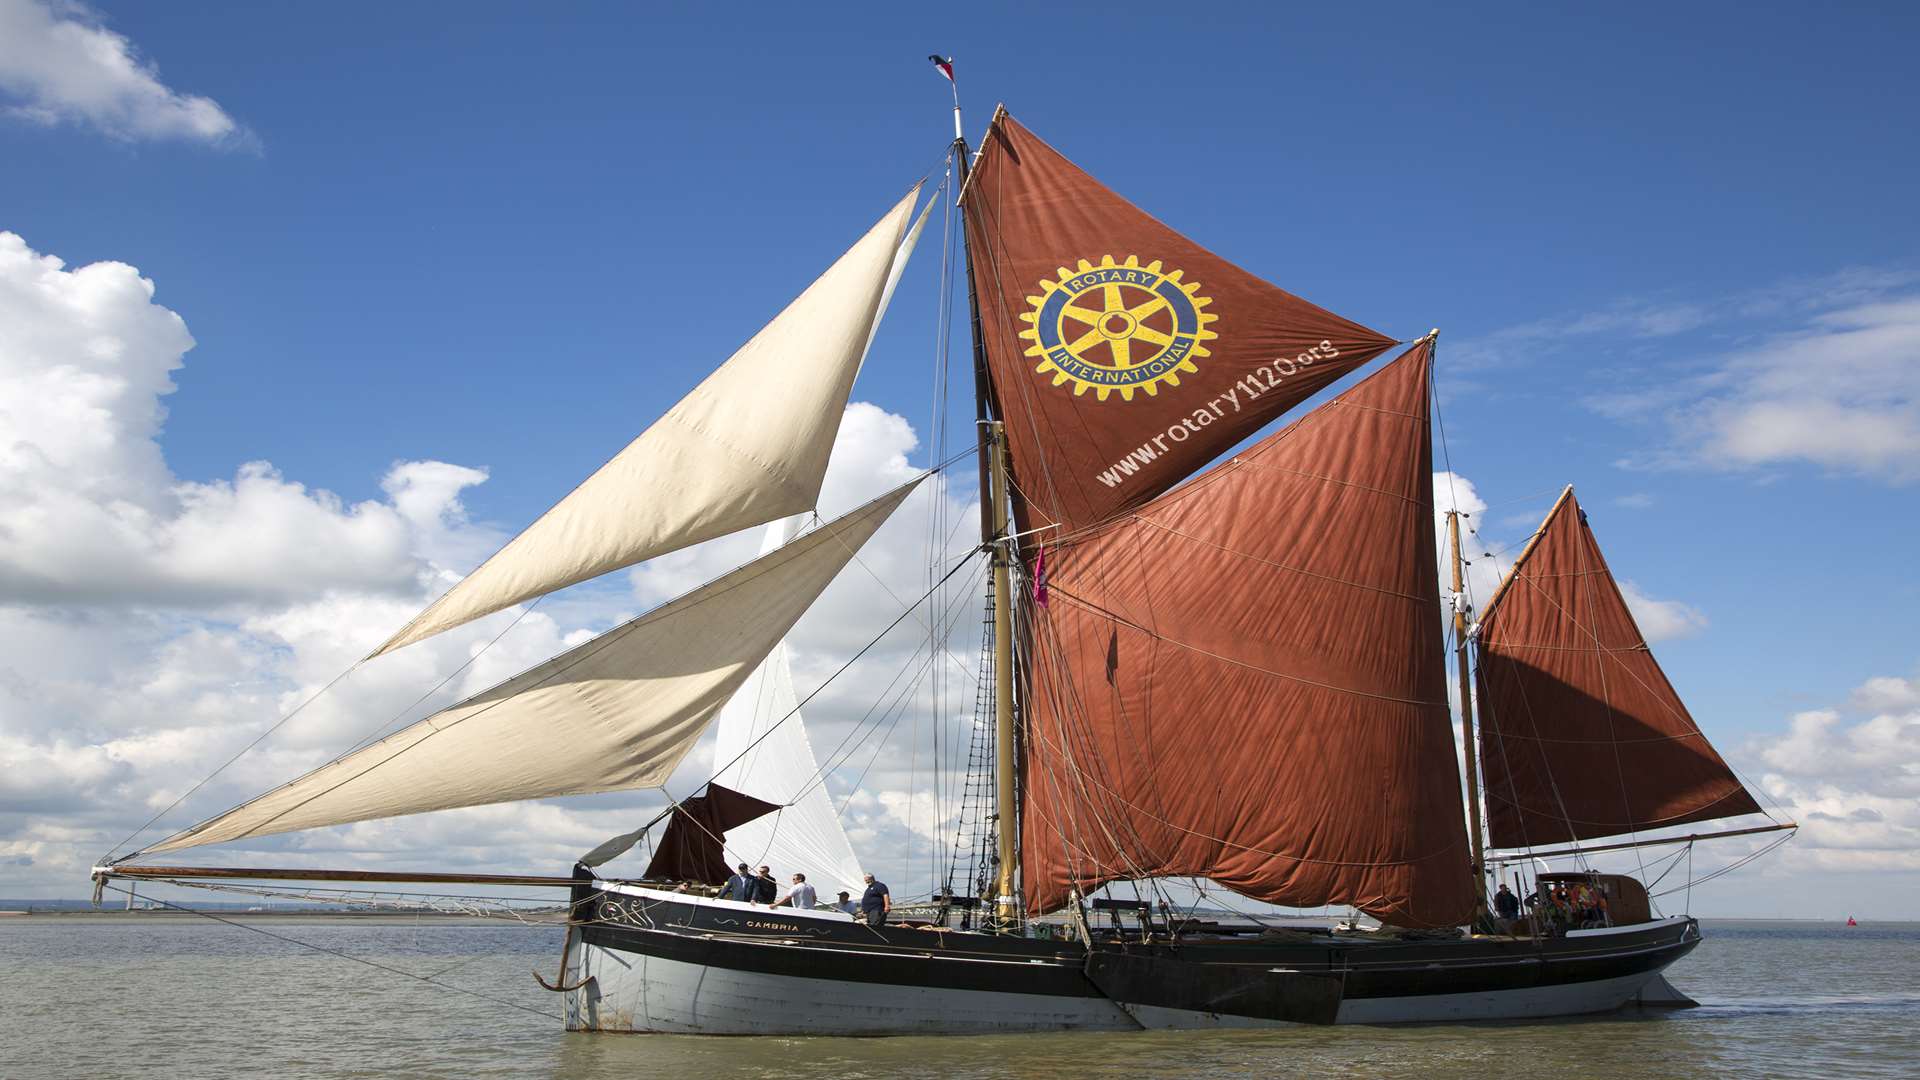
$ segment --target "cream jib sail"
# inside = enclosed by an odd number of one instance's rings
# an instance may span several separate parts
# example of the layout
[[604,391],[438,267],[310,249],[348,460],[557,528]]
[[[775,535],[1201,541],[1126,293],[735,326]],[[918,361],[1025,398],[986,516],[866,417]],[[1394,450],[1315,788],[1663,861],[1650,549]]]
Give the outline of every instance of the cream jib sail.
[[721,708],[857,551],[917,485],[917,480],[636,620],[622,625],[494,687],[241,806],[150,847],[150,852],[466,806],[655,786],[665,781]]
[[718,369],[598,471],[372,653],[373,657],[530,599],[696,543],[810,509],[817,498],[841,415],[885,300],[911,247],[903,242],[920,188],[916,185],[838,261]]

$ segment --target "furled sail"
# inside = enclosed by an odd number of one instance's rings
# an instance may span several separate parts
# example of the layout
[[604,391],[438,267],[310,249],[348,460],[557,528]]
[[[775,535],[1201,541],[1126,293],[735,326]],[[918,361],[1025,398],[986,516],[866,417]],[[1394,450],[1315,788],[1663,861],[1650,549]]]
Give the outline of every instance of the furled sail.
[[[788,645],[778,643],[729,700],[715,726],[715,782],[735,791],[767,800],[782,808],[779,813],[742,823],[727,833],[728,848],[739,858],[773,867],[782,880],[794,872],[801,872],[826,897],[838,890],[858,891],[863,872],[825,787],[801,716],[793,684]],[[803,521],[798,517],[768,525],[762,550],[772,550],[787,542]]]
[[782,312],[653,425],[551,509],[374,651],[374,657],[504,608],[674,550],[814,507],[841,416],[892,282],[911,248],[903,242],[919,189],[918,185]]
[[779,810],[779,806],[730,789],[716,783],[709,783],[706,794],[682,801],[674,809],[644,876],[655,880],[700,882],[722,886],[730,875],[726,851],[733,850],[737,859],[748,859],[731,837],[744,824]]
[[1169,875],[1206,877],[1255,899],[1296,906],[1348,904],[1398,926],[1458,925],[1472,910],[1471,873],[1447,695],[1431,533],[1432,509],[1428,400],[1431,347],[1424,341],[1382,370],[1207,474],[1078,539],[1046,548],[1047,600],[1031,604],[1021,847],[1027,905],[1041,912],[1106,881]]
[[973,277],[979,299],[993,391],[1011,449],[1016,523],[1024,531],[1059,522],[1068,532],[1099,521],[1167,490],[1280,414],[1391,347],[1393,340],[1313,305],[1243,271],[1169,228],[1105,187],[1003,112],[995,118],[963,196]]
[[265,835],[459,807],[659,785],[664,782],[729,698],[854,554],[918,484],[916,480],[631,622],[600,635],[500,684],[148,849],[157,852]]
[[1757,803],[1703,735],[1650,652],[1569,486],[1482,614],[1478,636],[1479,726],[1490,842],[1497,847],[1522,847],[1600,837],[1761,812]]

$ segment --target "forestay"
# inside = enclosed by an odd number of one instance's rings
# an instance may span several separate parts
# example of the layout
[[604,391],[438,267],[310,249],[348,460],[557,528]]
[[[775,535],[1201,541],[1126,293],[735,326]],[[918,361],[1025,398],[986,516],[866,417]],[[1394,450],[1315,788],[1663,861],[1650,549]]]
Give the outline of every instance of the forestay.
[[918,484],[918,479],[684,596],[568,651],[520,675],[148,849],[158,852],[244,838],[465,806],[654,786],[665,781],[721,708],[840,570]]
[[919,190],[918,184],[850,249],[770,323],[660,419],[550,510],[373,652],[373,657],[540,595],[697,543],[809,509],[817,499],[842,413],[886,298],[912,246],[903,240]]

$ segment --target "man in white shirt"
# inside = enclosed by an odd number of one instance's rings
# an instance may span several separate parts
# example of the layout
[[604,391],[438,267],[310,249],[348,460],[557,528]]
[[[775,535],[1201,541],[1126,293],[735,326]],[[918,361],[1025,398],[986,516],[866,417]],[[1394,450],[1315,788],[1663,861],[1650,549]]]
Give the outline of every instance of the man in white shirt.
[[774,906],[789,906],[799,909],[814,909],[817,897],[814,887],[806,883],[805,874],[795,873],[792,878],[792,885],[786,896],[778,901]]

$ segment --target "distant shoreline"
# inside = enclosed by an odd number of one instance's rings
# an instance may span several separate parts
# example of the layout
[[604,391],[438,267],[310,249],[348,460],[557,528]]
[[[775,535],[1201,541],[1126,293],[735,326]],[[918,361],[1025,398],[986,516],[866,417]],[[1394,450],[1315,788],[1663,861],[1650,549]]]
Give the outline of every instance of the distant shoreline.
[[[240,907],[196,907],[193,911],[176,908],[139,908],[132,910],[106,905],[96,909],[81,901],[49,900],[45,906],[0,908],[0,921],[19,919],[74,918],[89,920],[152,918],[167,920],[193,919],[214,916],[223,919],[361,920],[432,919],[455,923],[488,924],[500,922],[502,918],[456,912],[422,911],[406,909],[285,909],[251,910]],[[1845,918],[1722,916],[1700,915],[1702,922],[1723,924],[1795,923],[1813,925],[1845,926]],[[565,917],[559,909],[551,912],[523,912],[526,921],[562,925]],[[1918,923],[1920,919],[1864,919],[1858,925],[1900,925]]]
[[221,922],[359,922],[370,925],[431,920],[438,926],[498,926],[503,923],[518,926],[549,926],[558,930],[567,922],[562,915],[528,915],[525,920],[438,911],[53,911],[49,908],[32,911],[0,911],[0,926],[24,926],[28,924],[45,924],[51,920],[79,926],[100,926],[132,924],[150,926],[163,923],[204,922],[210,917]]

